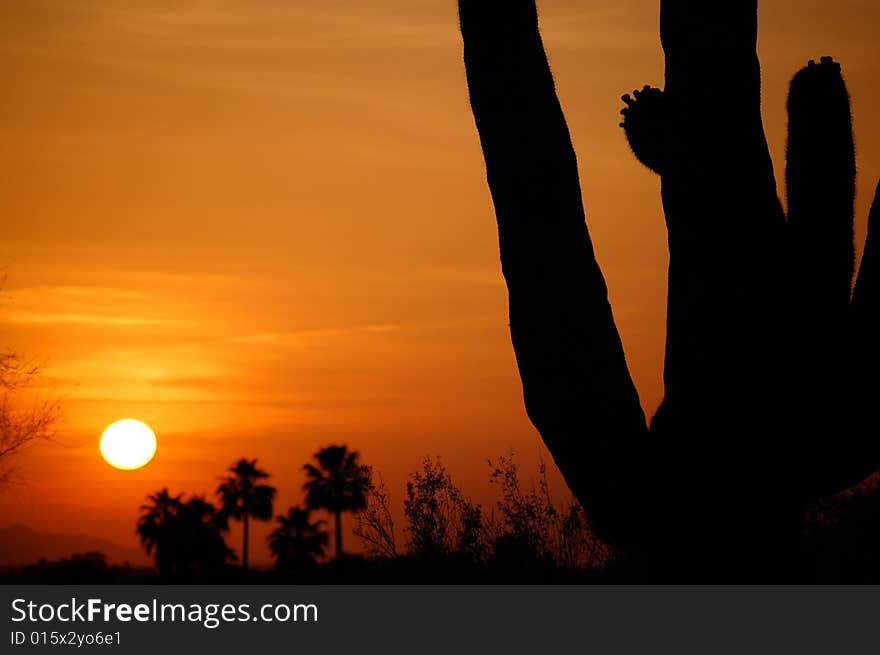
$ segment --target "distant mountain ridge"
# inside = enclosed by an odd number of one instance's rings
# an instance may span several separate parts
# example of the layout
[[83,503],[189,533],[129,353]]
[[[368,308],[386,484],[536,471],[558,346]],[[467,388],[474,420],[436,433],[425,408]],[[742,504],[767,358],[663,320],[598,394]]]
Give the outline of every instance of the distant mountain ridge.
[[55,560],[79,553],[98,551],[106,555],[108,563],[119,564],[127,562],[139,566],[150,564],[150,560],[143,552],[135,548],[126,548],[106,539],[90,537],[84,534],[76,535],[59,534],[39,531],[22,524],[16,524],[11,526],[0,528],[0,567],[14,566],[18,567],[35,563],[42,559]]

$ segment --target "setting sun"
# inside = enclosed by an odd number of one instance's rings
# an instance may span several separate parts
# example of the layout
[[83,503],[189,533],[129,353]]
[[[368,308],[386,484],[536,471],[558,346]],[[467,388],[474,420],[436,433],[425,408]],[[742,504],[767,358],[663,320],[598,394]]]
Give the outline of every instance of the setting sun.
[[124,470],[133,470],[144,466],[153,458],[157,447],[157,442],[154,432],[143,422],[133,419],[125,419],[114,422],[106,428],[101,437],[100,444],[100,451],[105,460],[113,467]]

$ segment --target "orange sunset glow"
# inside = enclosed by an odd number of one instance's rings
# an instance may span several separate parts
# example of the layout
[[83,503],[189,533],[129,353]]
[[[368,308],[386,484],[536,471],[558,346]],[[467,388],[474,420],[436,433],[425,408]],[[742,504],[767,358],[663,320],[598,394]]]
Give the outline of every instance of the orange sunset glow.
[[[56,438],[21,457],[13,482],[0,493],[0,527],[22,524],[48,532],[92,535],[137,552],[137,508],[157,489],[212,495],[226,469],[241,457],[257,458],[278,490],[275,514],[302,500],[303,466],[320,446],[345,442],[381,473],[396,504],[402,501],[406,478],[428,456],[439,455],[465,492],[484,505],[494,503],[485,460],[514,451],[526,478],[536,475],[540,459],[552,462],[526,415],[511,344],[492,202],[468,100],[455,2],[434,0],[337,0],[314,3],[241,0],[30,0],[0,5],[3,96],[0,106],[0,199],[4,224],[0,261],[5,277],[0,303],[0,345],[44,364],[41,397],[58,397],[63,411]],[[545,0],[539,3],[544,39],[577,151],[590,231],[605,275],[629,364],[647,414],[653,413],[662,397],[667,248],[658,180],[634,159],[618,126],[621,94],[645,83],[663,84],[657,1]],[[880,4],[858,0],[789,2],[762,0],[760,37],[766,130],[780,180],[785,146],[785,103],[788,80],[807,60],[828,54],[842,62],[852,98],[859,164],[856,244],[864,244],[867,212],[880,171],[880,45],[876,37]],[[159,447],[147,465],[126,470],[107,465],[98,446],[104,429],[129,416],[155,431]],[[252,561],[269,563],[265,524],[253,526]],[[553,491],[562,499],[568,492],[551,465]],[[237,547],[237,524],[228,543]]]

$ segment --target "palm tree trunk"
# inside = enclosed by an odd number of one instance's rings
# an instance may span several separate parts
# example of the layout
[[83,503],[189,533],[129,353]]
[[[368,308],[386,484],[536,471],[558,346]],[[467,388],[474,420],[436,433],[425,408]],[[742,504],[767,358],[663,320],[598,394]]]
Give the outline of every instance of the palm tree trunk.
[[342,540],[341,517],[341,512],[337,511],[335,514],[335,533],[336,559],[339,560],[342,554]]
[[242,570],[247,571],[248,569],[248,555],[249,533],[248,515],[246,511],[243,515],[243,537],[242,560]]

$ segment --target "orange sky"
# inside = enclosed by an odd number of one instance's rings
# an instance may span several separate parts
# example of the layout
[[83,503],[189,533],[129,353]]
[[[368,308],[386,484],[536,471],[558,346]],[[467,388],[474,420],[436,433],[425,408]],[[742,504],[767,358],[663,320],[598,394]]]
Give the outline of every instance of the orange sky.
[[[41,447],[22,461],[20,482],[0,495],[0,526],[19,522],[58,532],[87,532],[131,546],[137,509],[146,493],[166,484],[176,491],[212,491],[222,470],[241,454],[261,459],[280,489],[278,512],[300,499],[300,466],[317,447],[337,440],[355,447],[384,474],[397,504],[402,501],[404,479],[426,454],[441,454],[468,494],[489,501],[486,458],[514,449],[530,473],[542,448],[525,416],[506,325],[506,300],[498,262],[495,226],[477,138],[468,106],[454,0],[327,0],[317,3],[256,0],[29,0],[0,3],[0,207],[4,219],[0,261],[8,276],[0,303],[0,344],[48,361],[47,373],[65,406],[58,444]],[[617,125],[621,92],[662,79],[657,0],[544,0],[540,3],[547,46],[579,156],[591,230],[636,382],[649,413],[660,403],[666,258],[658,181],[633,159]],[[876,37],[880,6],[873,0],[810,1],[762,0],[761,38],[768,137],[781,172],[787,79],[808,59],[831,53],[843,62],[853,98],[860,169],[857,234],[861,246],[869,198],[880,172],[880,131],[869,120],[880,113],[880,49]],[[102,463],[96,446],[100,432],[113,420],[129,416],[147,421],[159,436],[159,453],[145,470],[121,473]],[[255,560],[265,562],[266,550],[257,539]]]

